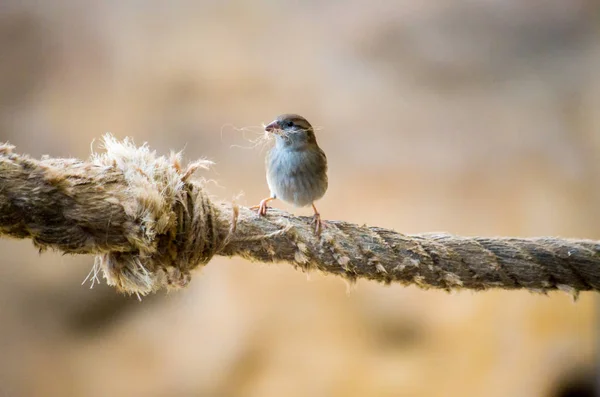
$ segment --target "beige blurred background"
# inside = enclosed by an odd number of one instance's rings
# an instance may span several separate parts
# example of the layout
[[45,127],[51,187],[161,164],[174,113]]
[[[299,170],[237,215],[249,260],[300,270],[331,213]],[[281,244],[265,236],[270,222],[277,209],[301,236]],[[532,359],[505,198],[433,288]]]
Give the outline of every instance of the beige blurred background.
[[[204,175],[219,182],[209,186],[213,196],[251,206],[267,194],[263,165],[264,150],[253,149],[251,140],[260,136],[260,124],[286,112],[300,113],[321,129],[317,136],[330,161],[330,189],[319,206],[324,217],[387,227],[406,233],[441,231],[465,235],[558,236],[600,239],[600,6],[596,0],[391,0],[375,2],[347,1],[147,1],[1,0],[0,5],[0,141],[9,141],[26,154],[88,158],[92,141],[109,131],[120,138],[131,136],[140,144],[146,141],[161,153],[184,148],[187,160],[205,156],[218,164]],[[344,281],[314,273],[308,276],[285,265],[262,265],[216,257],[183,291],[157,294],[143,300],[117,295],[113,289],[80,285],[92,265],[92,257],[65,257],[55,253],[38,254],[29,241],[0,240],[0,397],[35,396],[201,396],[230,397],[319,396],[471,396],[556,397],[593,395],[597,343],[596,294],[583,294],[575,304],[567,294],[534,295],[524,292],[448,293],[360,282],[349,291]]]

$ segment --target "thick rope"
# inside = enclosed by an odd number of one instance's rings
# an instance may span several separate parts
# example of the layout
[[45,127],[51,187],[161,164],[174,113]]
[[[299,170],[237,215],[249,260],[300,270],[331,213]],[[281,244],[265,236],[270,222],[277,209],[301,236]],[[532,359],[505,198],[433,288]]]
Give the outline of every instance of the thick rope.
[[295,217],[285,212],[272,210],[266,218],[257,218],[249,209],[241,208],[238,233],[220,254],[243,257],[262,262],[287,262],[305,270],[317,269],[327,273],[339,275],[349,280],[368,279],[386,283],[393,283],[448,290],[460,289],[483,290],[492,288],[513,289],[527,289],[533,292],[545,292],[559,289],[576,296],[579,291],[600,290],[600,241],[547,238],[501,238],[463,237],[440,233],[404,235],[385,228],[360,226],[340,221],[327,221],[320,240],[315,237],[310,225],[311,218]]
[[208,166],[208,162],[200,161],[182,168],[179,154],[171,154],[170,158],[156,155],[145,146],[136,147],[130,141],[118,142],[108,135],[104,141],[106,151],[87,162],[70,159],[33,159],[14,153],[11,145],[0,145],[0,235],[18,238],[31,238],[39,249],[53,248],[69,254],[96,254],[92,280],[102,273],[108,283],[127,293],[145,294],[166,287],[182,287],[190,283],[191,270],[207,264],[214,255],[237,256],[260,262],[286,262],[306,271],[315,269],[354,281],[361,278],[387,283],[398,283],[426,288],[483,290],[491,288],[522,289],[539,292],[561,289],[577,296],[579,291],[600,290],[600,242],[587,240],[462,237],[441,234],[405,235],[383,228],[360,226],[340,221],[326,221],[320,237],[314,234],[309,218],[293,216],[285,212],[271,209],[265,218],[246,208],[212,201],[204,191],[202,184],[189,179],[196,169]]

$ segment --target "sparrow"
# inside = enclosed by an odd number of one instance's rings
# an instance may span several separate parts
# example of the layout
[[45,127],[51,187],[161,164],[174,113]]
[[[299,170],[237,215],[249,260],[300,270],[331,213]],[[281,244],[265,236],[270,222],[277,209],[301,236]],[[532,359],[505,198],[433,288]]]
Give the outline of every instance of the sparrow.
[[266,132],[274,135],[275,143],[266,156],[266,177],[270,192],[270,196],[260,201],[259,205],[251,208],[257,209],[260,216],[266,215],[269,201],[280,199],[297,207],[305,207],[311,205],[314,211],[313,222],[316,235],[320,234],[322,226],[320,214],[313,203],[323,197],[328,187],[327,166],[327,157],[318,145],[312,125],[304,117],[294,114],[283,114],[264,127]]

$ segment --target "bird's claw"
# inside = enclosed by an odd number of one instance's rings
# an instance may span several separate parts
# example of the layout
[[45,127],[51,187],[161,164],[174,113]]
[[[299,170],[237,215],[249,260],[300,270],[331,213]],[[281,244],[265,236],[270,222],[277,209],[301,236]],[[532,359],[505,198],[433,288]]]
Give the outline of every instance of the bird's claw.
[[311,225],[314,225],[314,230],[316,235],[320,235],[322,228],[322,223],[321,218],[319,213],[315,213],[311,222]]
[[260,216],[265,216],[267,212],[268,207],[269,208],[267,204],[270,200],[268,199],[264,199],[257,205],[249,208],[252,210],[258,210],[257,213]]

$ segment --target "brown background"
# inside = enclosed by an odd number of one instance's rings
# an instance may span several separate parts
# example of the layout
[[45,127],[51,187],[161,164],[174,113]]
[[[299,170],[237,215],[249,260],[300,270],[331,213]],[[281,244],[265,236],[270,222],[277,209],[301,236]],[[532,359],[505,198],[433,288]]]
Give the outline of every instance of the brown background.
[[[121,138],[131,136],[163,153],[184,148],[188,160],[206,156],[218,164],[204,176],[219,181],[209,186],[213,196],[250,206],[267,194],[263,165],[264,150],[250,149],[261,125],[283,112],[299,112],[321,129],[317,136],[330,161],[330,190],[318,206],[324,217],[393,228],[406,233],[441,231],[467,235],[560,236],[600,239],[600,8],[595,0],[387,1],[169,1],[0,1],[0,140],[13,142],[20,153],[87,158],[92,141],[108,131]],[[29,242],[0,240],[0,396],[487,396],[566,396],[569,383],[584,387],[593,381],[596,340],[595,294],[584,294],[576,304],[563,292],[541,297],[524,292],[446,293],[360,282],[349,293],[342,279],[298,272],[285,265],[268,266],[218,258],[195,276],[188,290],[146,297],[141,303],[102,286],[91,289],[80,284],[92,265],[91,257],[64,257],[52,252],[39,255]]]

